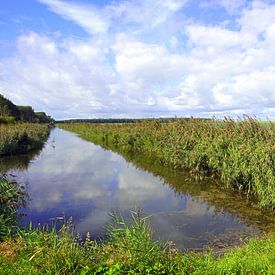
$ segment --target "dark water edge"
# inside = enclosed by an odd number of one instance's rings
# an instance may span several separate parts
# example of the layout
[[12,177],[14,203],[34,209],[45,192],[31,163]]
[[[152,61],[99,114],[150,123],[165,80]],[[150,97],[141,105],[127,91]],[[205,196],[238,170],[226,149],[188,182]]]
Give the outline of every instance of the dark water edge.
[[179,195],[183,194],[191,196],[194,199],[215,206],[216,211],[220,212],[224,211],[237,215],[240,220],[245,221],[250,224],[252,223],[264,232],[275,231],[275,215],[272,211],[259,208],[257,204],[257,199],[241,193],[237,190],[232,189],[230,186],[226,186],[218,177],[205,177],[202,179],[186,170],[178,169],[164,165],[159,161],[148,155],[123,152],[118,148],[113,147],[110,149],[104,147],[104,149],[115,151],[124,157],[129,162],[133,163],[136,167],[163,179],[165,184],[167,184],[175,193]]
[[212,178],[198,180],[187,172],[172,169],[161,164],[153,158],[139,154],[123,153],[123,158],[113,151],[120,151],[115,148],[111,151],[83,140],[71,133],[58,129],[54,129],[41,152],[34,152],[16,157],[0,158],[0,172],[7,171],[18,181],[26,186],[31,198],[26,214],[25,224],[32,220],[35,225],[49,223],[56,217],[73,217],[77,230],[84,234],[89,230],[94,239],[104,236],[104,227],[110,223],[109,212],[120,212],[127,219],[130,210],[140,208],[146,215],[150,215],[150,221],[155,238],[165,241],[173,241],[179,249],[203,250],[209,248],[221,251],[233,246],[239,245],[249,237],[260,235],[264,232],[274,231],[275,217],[271,215],[260,211],[249,202],[246,197],[224,187],[217,179]]

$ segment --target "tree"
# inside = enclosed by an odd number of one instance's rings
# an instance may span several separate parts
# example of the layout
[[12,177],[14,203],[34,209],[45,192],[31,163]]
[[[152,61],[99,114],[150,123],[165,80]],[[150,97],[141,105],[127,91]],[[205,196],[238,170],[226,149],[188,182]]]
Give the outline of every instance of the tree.
[[10,100],[5,98],[4,96],[0,94],[0,116],[4,117],[5,116],[10,116],[15,117],[15,119],[19,120],[20,118],[20,114],[19,110],[18,110],[16,105],[13,104]]

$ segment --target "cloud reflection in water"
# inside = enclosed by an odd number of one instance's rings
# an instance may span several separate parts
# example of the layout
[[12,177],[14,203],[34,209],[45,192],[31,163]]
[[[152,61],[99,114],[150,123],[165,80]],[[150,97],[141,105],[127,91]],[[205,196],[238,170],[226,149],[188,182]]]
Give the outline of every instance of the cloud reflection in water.
[[[128,163],[120,156],[110,151],[103,150],[102,148],[79,138],[75,135],[59,129],[54,129],[47,144],[35,161],[33,161],[25,171],[13,171],[20,182],[27,184],[29,193],[32,200],[29,206],[27,219],[43,224],[49,222],[49,219],[65,214],[66,218],[72,216],[77,225],[77,230],[83,233],[91,231],[93,236],[101,234],[104,227],[110,220],[109,213],[115,211],[126,213],[137,207],[141,208],[145,213],[152,216],[151,220],[156,236],[160,236],[164,240],[173,240],[181,247],[200,247],[216,234],[220,234],[229,229],[236,230],[242,229],[246,231],[246,226],[236,221],[230,213],[216,213],[214,207],[186,195],[176,195],[172,189],[160,178],[153,175]],[[51,146],[53,139],[55,146]]]

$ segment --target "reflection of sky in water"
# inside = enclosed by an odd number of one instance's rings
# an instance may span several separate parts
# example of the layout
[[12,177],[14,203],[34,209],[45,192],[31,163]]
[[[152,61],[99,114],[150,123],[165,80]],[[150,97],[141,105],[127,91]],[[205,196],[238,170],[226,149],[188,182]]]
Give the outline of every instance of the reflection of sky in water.
[[103,228],[110,220],[108,213],[119,210],[123,212],[140,207],[144,213],[152,215],[151,220],[155,234],[165,240],[173,240],[181,247],[200,247],[215,235],[223,233],[227,230],[234,230],[246,227],[235,221],[232,215],[227,213],[215,213],[215,208],[194,200],[188,196],[178,196],[160,179],[128,163],[119,155],[103,149],[79,138],[72,134],[59,129],[54,129],[47,144],[39,156],[31,163],[26,171],[13,171],[19,181],[26,184],[31,198],[31,202],[28,211],[28,219],[32,220],[34,224],[41,223],[48,223],[50,219],[64,214],[68,217],[72,216],[77,226],[77,230],[84,233],[90,231],[94,236],[101,233]]

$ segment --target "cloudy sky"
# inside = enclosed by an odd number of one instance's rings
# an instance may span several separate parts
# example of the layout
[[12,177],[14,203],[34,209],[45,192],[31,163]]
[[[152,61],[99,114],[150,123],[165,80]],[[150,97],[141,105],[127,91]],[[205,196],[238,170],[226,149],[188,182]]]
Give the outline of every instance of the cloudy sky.
[[118,0],[23,0],[0,1],[0,92],[17,104],[33,106],[36,111],[43,110],[56,118],[129,117],[189,116],[238,116],[244,114],[254,115],[263,119],[275,119],[275,0]]

